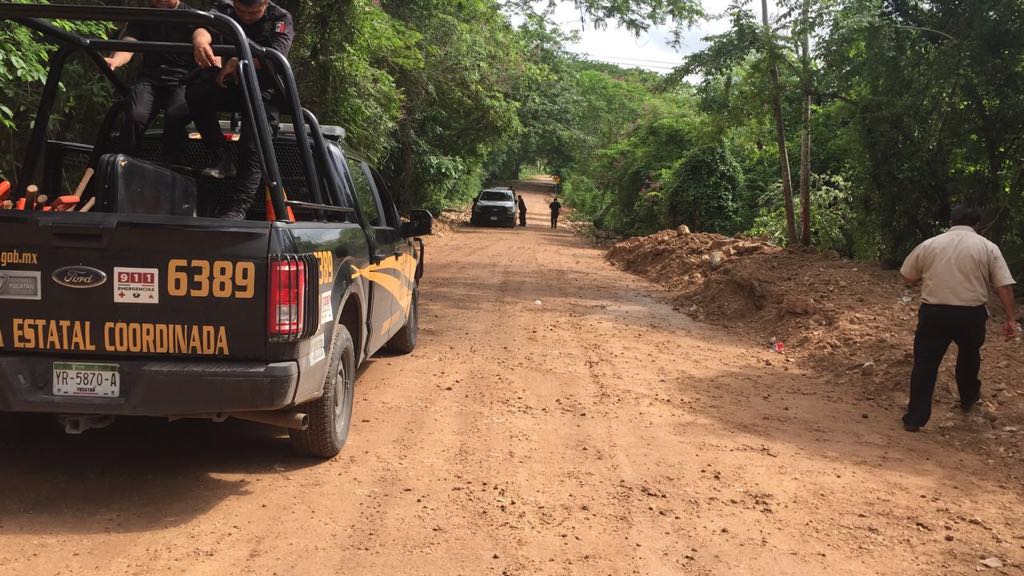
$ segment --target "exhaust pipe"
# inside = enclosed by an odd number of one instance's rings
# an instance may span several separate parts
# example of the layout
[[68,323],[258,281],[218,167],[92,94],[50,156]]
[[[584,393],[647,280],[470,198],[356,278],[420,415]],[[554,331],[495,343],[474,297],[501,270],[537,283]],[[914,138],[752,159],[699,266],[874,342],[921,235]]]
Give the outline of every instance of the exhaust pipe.
[[226,415],[237,419],[290,429],[299,430],[306,430],[309,425],[309,414],[289,412],[259,411],[253,411],[251,412],[227,413]]
[[73,435],[79,435],[91,429],[99,429],[109,427],[114,421],[116,416],[108,415],[65,415],[57,415],[57,419],[64,428],[66,434]]

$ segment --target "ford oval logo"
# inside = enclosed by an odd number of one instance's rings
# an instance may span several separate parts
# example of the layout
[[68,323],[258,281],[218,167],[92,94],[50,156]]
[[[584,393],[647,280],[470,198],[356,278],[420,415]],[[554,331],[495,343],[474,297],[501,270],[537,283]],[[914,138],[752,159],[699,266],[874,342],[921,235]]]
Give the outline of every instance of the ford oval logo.
[[97,287],[104,284],[107,279],[107,275],[102,271],[94,268],[83,266],[70,266],[57,269],[52,273],[52,277],[55,282],[64,286],[72,288],[90,288]]

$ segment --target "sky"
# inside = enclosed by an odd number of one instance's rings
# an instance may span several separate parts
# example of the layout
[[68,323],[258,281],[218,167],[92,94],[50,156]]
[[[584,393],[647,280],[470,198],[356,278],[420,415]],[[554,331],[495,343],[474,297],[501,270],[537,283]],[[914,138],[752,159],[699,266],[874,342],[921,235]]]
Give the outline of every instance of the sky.
[[[685,55],[698,51],[706,45],[701,39],[706,36],[723,32],[729,28],[726,19],[715,19],[699,23],[684,34],[681,46],[677,49],[670,45],[671,37],[670,26],[656,27],[638,37],[612,23],[605,29],[597,29],[589,22],[581,22],[580,12],[569,2],[563,2],[556,8],[553,19],[564,32],[576,31],[581,37],[578,42],[567,45],[569,51],[586,56],[591,59],[613,63],[625,67],[638,67],[665,74],[681,64]],[[703,0],[704,9],[709,14],[721,14],[729,4],[729,0]],[[752,8],[756,8],[760,18],[760,2],[751,2]],[[773,10],[775,2],[769,0],[769,10]]]

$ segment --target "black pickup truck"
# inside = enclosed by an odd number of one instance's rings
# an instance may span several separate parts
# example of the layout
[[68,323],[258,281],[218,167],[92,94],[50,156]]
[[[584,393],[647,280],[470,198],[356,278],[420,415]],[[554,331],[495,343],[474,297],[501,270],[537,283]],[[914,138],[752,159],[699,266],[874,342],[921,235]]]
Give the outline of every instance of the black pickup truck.
[[[116,415],[223,420],[230,417],[286,427],[299,454],[330,458],[344,446],[351,419],[354,381],[359,364],[383,348],[406,354],[417,345],[418,282],[423,272],[423,243],[414,237],[430,233],[431,216],[416,210],[402,222],[381,174],[344,144],[341,129],[320,126],[313,115],[301,107],[290,65],[279,53],[249,43],[237,23],[219,14],[178,10],[0,4],[0,23],[25,26],[56,46],[21,169],[9,194],[14,204],[29,196],[25,209],[0,210],[0,412],[57,414],[70,434],[108,424]],[[196,133],[189,136],[187,166],[162,165],[159,133],[149,134],[135,157],[116,153],[116,129],[126,104],[114,102],[91,143],[54,141],[47,132],[62,72],[70,55],[83,55],[122,96],[128,92],[123,80],[104,64],[102,50],[191,52],[191,46],[85,38],[54,25],[53,20],[158,21],[217,29],[231,43],[213,47],[218,55],[238,55],[245,106],[241,122],[253,122],[262,164],[264,194],[242,222],[207,217],[219,195],[229,194],[233,181],[200,178],[199,169],[211,161]],[[272,71],[292,122],[276,130],[267,121],[254,70],[254,56]],[[38,201],[39,196],[66,197],[77,192],[80,200],[67,211]]]

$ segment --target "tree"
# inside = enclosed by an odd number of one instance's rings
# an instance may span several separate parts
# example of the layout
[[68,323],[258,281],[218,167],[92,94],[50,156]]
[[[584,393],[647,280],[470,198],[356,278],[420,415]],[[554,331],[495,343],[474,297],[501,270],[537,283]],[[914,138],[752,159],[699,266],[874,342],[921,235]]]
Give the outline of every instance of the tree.
[[786,208],[787,232],[788,243],[795,244],[798,240],[793,212],[792,183],[783,109],[783,88],[780,78],[779,65],[784,55],[780,40],[769,20],[766,0],[761,1],[761,24],[759,30],[752,15],[746,8],[746,0],[741,0],[730,5],[728,12],[732,26],[726,33],[705,38],[709,45],[706,49],[691,55],[680,69],[672,74],[672,79],[678,80],[692,74],[703,74],[707,83],[722,78],[732,78],[741,67],[749,66],[753,69],[764,69],[769,84],[764,93],[764,104],[770,109],[774,123],[775,141],[778,151],[778,159],[781,188]]
[[664,225],[673,228],[685,223],[696,231],[715,231],[727,234],[736,231],[736,196],[739,191],[742,179],[741,169],[723,144],[703,145],[692,150],[663,176],[664,214]]
[[[5,24],[0,30],[0,82],[4,87],[0,102],[0,177],[11,178],[19,172],[22,148],[20,141],[24,136],[23,128],[31,125],[47,74],[48,57],[55,47],[44,42],[39,34],[19,25]],[[109,97],[109,92],[94,85],[83,86],[80,90],[67,90],[67,86],[78,86],[81,82],[63,84],[64,91],[51,120],[50,130],[56,135],[69,128],[68,113],[75,113],[80,118],[94,118],[106,108],[102,105]],[[57,22],[57,26],[89,36],[102,37],[113,28],[107,24],[90,22],[79,23]],[[84,77],[96,77],[94,64],[72,59],[68,67],[70,75],[78,74]],[[9,0],[15,3],[30,3],[30,0]],[[45,4],[45,0],[31,0]]]
[[[632,0],[623,2],[619,0],[574,0],[574,5],[580,12],[581,21],[589,21],[599,27],[606,26],[609,21],[614,21],[633,33],[644,32],[654,25],[670,23],[675,25],[674,33],[676,41],[680,39],[683,27],[694,23],[706,15],[699,0]],[[505,6],[510,9],[515,9],[524,13],[532,13],[535,9],[535,3],[529,0],[514,0]],[[550,15],[556,4],[555,0],[548,0],[545,11]]]
[[782,111],[778,64],[781,54],[774,33],[769,23],[767,7],[767,0],[761,0],[764,50],[767,58],[766,64],[768,69],[771,82],[771,91],[769,95],[770,104],[775,123],[776,141],[778,148],[783,197],[785,202],[787,229],[787,240],[789,244],[797,244],[797,235],[794,219],[792,184],[789,159],[786,143],[785,128]]
[[1009,158],[1019,157],[1024,131],[1024,112],[1020,90],[1024,77],[1016,64],[1024,53],[1022,33],[1024,7],[1012,0],[983,3],[900,3],[887,8],[868,0],[849,1],[842,4],[823,42],[827,92],[842,94],[853,121],[862,155],[858,160],[860,213],[877,233],[880,259],[894,265],[920,240],[945,227],[951,205],[968,200],[985,206],[984,231],[996,240],[1018,247],[1024,234],[1020,171]]

